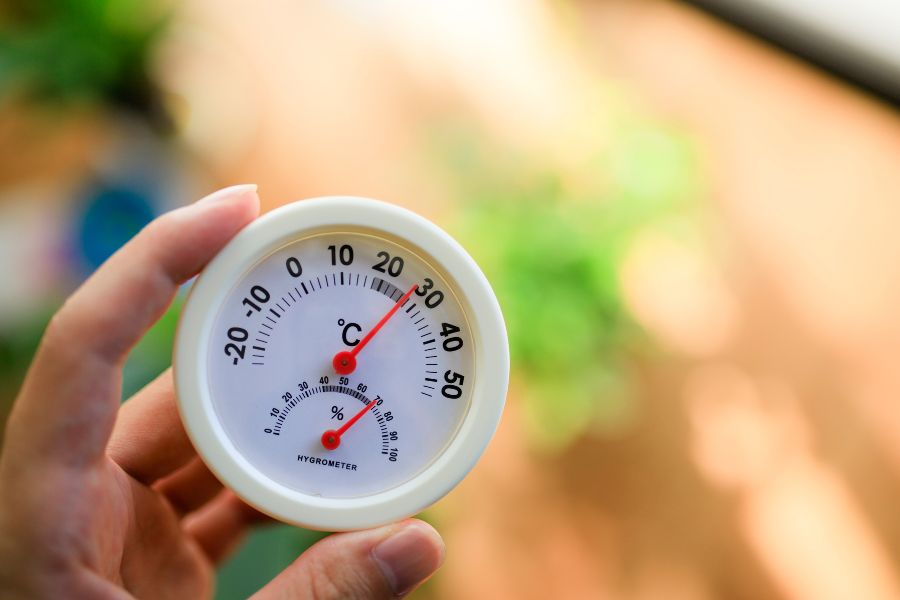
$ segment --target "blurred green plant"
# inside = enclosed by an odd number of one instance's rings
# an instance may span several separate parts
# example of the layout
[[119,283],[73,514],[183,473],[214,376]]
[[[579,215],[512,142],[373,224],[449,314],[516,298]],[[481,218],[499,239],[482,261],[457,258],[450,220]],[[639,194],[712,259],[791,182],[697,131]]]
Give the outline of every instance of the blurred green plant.
[[635,412],[637,358],[653,351],[652,341],[637,327],[623,299],[621,280],[623,262],[637,237],[652,228],[691,228],[696,222],[696,198],[700,189],[696,156],[692,145],[685,134],[641,117],[621,121],[613,128],[608,150],[572,172],[547,169],[548,160],[534,160],[488,145],[458,127],[439,135],[442,163],[452,169],[462,210],[455,229],[492,282],[504,312],[510,342],[514,393],[522,403],[531,440],[543,449],[560,449],[589,429],[617,429]]
[[237,553],[218,569],[215,596],[216,600],[240,600],[250,597],[292,563],[304,550],[327,535],[321,532],[299,529],[283,525],[269,525],[255,531],[240,548]]
[[166,122],[157,91],[150,75],[150,60],[152,48],[165,29],[168,19],[167,6],[159,1],[125,0],[13,0],[0,5],[0,94],[31,102],[51,103],[64,106],[74,103],[93,103],[128,108],[160,126]]

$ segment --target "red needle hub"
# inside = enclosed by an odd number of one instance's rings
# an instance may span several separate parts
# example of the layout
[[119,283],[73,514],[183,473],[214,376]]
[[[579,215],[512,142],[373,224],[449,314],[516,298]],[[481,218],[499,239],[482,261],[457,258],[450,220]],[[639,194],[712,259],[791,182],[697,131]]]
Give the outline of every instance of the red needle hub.
[[356,414],[350,419],[338,430],[329,430],[322,433],[321,442],[324,448],[328,450],[334,450],[339,447],[342,435],[366,413],[376,405],[376,401],[372,400]]
[[412,294],[417,289],[417,285],[413,285],[378,322],[350,351],[342,351],[337,353],[333,359],[333,365],[335,372],[341,375],[347,375],[353,372],[356,367],[356,356],[369,342],[385,324],[397,311],[400,307]]

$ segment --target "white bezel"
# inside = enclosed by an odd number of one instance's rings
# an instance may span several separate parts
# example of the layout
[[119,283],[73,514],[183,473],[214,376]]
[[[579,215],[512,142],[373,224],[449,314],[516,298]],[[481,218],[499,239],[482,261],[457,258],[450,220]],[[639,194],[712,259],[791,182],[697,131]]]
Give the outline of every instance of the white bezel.
[[[470,255],[442,229],[411,211],[380,201],[354,197],[324,197],[287,204],[258,218],[234,237],[197,278],[184,305],[176,337],[173,364],[179,410],[187,432],[200,456],[219,479],[249,504],[281,521],[323,531],[340,531],[366,528],[388,523],[418,513],[444,496],[470,471],[492,437],[504,407],[509,375],[509,353],[506,331],[499,305],[487,280]],[[456,435],[439,457],[412,479],[389,490],[364,497],[335,499],[312,496],[284,486],[266,476],[242,456],[225,432],[214,409],[208,383],[208,353],[214,319],[230,291],[243,275],[262,258],[293,240],[329,231],[361,231],[383,236],[419,254],[432,263],[454,289],[470,324],[474,345],[474,384],[470,405]]]

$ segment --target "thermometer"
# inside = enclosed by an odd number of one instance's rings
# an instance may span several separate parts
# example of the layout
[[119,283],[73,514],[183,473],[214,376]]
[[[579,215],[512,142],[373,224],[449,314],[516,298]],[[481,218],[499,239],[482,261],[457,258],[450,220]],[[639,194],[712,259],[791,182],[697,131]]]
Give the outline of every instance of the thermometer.
[[338,532],[389,523],[419,512],[445,495],[471,470],[495,431],[505,402],[509,368],[508,341],[498,302],[486,278],[466,251],[442,229],[410,211],[375,200],[350,197],[327,197],[296,202],[269,212],[242,230],[209,264],[195,282],[182,311],[173,360],[179,409],[186,429],[201,457],[220,480],[249,504],[278,519],[309,528]]

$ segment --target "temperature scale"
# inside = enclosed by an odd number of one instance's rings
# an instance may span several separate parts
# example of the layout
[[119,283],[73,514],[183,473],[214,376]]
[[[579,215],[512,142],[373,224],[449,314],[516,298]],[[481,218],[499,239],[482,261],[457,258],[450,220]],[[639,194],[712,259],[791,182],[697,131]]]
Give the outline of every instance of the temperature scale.
[[246,502],[278,519],[310,528],[332,531],[364,528],[391,522],[419,512],[449,492],[474,465],[494,433],[504,405],[509,371],[508,341],[498,302],[486,278],[466,251],[442,229],[408,210],[367,198],[329,197],[296,202],[271,211],[246,227],[209,263],[194,285],[184,307],[176,339],[174,365],[179,408],[187,430],[199,454],[215,474]]

